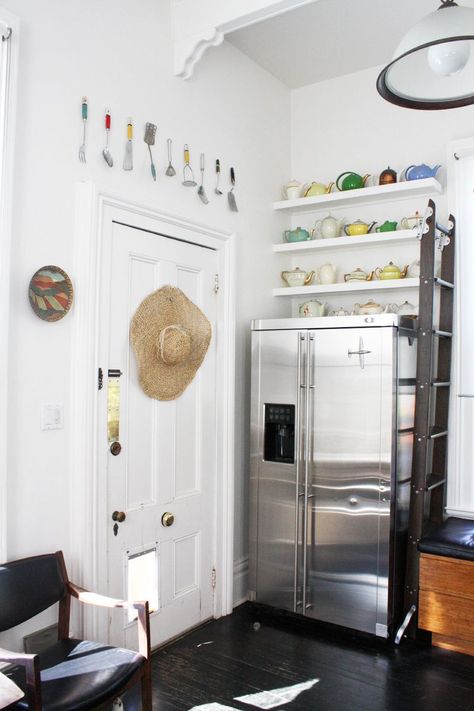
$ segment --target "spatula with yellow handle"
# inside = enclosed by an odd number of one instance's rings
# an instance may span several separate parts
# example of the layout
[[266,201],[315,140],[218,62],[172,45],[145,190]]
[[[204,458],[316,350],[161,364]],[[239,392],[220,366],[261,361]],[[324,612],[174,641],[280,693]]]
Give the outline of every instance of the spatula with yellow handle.
[[133,127],[132,120],[133,119],[129,118],[127,126],[127,141],[125,149],[125,153],[123,163],[123,170],[129,171],[133,169]]

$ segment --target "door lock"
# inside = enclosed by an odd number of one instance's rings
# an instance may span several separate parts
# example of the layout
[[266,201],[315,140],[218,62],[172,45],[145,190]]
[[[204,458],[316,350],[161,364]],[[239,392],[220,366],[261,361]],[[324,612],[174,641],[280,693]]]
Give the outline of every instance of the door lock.
[[161,520],[161,522],[164,527],[169,527],[173,525],[175,518],[174,514],[170,512],[166,512],[162,515]]
[[122,511],[117,511],[117,510],[112,513],[112,520],[115,522],[122,523],[125,521],[126,517],[126,513]]

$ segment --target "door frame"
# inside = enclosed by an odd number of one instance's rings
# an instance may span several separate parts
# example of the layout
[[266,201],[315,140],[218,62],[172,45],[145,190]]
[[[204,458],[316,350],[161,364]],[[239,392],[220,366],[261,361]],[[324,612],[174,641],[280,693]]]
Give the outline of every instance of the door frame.
[[[119,222],[137,228],[170,235],[186,241],[215,249],[218,257],[220,298],[217,307],[216,333],[217,393],[217,462],[215,528],[214,555],[217,572],[213,614],[215,618],[231,613],[233,608],[234,462],[235,336],[235,233],[215,229],[156,209],[143,206],[101,193],[92,181],[77,183],[75,207],[73,269],[75,294],[74,319],[71,349],[70,527],[71,576],[86,587],[101,592],[107,592],[107,567],[105,563],[107,552],[107,450],[98,440],[99,398],[106,396],[106,387],[99,391],[97,385],[98,367],[105,369],[108,365],[99,362],[99,328],[101,289],[101,258],[105,240],[111,240],[112,222]],[[87,610],[83,619],[76,622],[90,638],[108,638],[107,622]]]

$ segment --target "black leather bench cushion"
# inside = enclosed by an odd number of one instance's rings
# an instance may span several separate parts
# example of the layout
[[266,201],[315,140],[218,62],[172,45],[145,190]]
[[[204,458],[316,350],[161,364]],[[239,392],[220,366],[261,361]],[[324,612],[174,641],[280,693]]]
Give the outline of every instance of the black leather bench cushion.
[[420,541],[418,547],[421,552],[435,555],[444,556],[466,560],[474,561],[474,520],[451,517],[442,523],[430,528]]

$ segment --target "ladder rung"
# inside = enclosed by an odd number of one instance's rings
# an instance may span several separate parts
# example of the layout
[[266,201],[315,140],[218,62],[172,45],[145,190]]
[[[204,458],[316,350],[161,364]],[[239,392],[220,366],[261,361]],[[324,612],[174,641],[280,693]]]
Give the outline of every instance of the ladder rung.
[[425,490],[430,491],[445,484],[446,480],[446,477],[439,475],[434,474],[430,474],[427,481]]
[[451,338],[452,336],[452,332],[434,329],[433,331],[433,335],[439,337]]
[[405,428],[402,428],[397,430],[397,434],[407,434],[414,433],[415,431],[414,427],[409,427]]
[[448,434],[448,430],[444,430],[440,428],[434,427],[432,427],[429,436],[428,434],[428,439],[434,439],[447,436]]
[[415,386],[416,384],[416,378],[399,378],[398,381],[398,385],[401,386]]
[[438,277],[435,277],[435,284],[447,289],[454,289],[454,284],[451,282],[449,282]]
[[451,384],[450,381],[443,381],[435,380],[431,382],[432,387],[450,387]]

